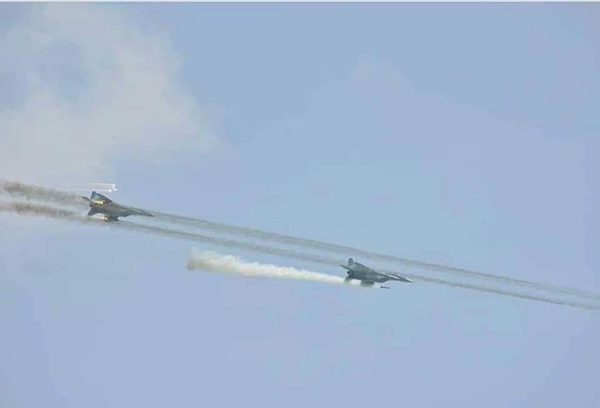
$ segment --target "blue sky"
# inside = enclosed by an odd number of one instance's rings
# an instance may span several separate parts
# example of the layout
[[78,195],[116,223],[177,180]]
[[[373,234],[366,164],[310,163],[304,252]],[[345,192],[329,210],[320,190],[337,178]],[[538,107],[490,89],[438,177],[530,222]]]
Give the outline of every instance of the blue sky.
[[[120,187],[113,198],[136,205],[525,279],[600,291],[598,243],[598,140],[600,7],[594,4],[248,4],[6,5],[0,6],[3,54],[11,56],[0,63],[0,153],[0,171],[8,178],[51,185],[112,180]],[[391,291],[361,291],[311,283],[249,279],[184,269],[193,244],[131,233],[62,224],[56,221],[23,219],[0,215],[0,405],[8,407],[50,406],[281,405],[367,405],[529,407],[597,407],[600,366],[596,350],[600,340],[597,313],[432,285],[395,286]],[[306,263],[235,251],[245,259],[314,268]]]

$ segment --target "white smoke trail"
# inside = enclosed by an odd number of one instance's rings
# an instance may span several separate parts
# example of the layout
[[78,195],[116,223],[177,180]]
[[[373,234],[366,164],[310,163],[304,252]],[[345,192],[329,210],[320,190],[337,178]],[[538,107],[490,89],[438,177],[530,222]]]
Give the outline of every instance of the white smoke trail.
[[187,264],[187,270],[203,270],[209,272],[221,272],[246,276],[251,277],[257,277],[287,279],[308,281],[335,284],[350,284],[358,287],[359,282],[354,280],[346,282],[344,278],[340,276],[336,276],[308,270],[299,269],[271,264],[266,264],[255,262],[246,262],[235,256],[229,255],[222,255],[214,252],[193,250],[191,257]]

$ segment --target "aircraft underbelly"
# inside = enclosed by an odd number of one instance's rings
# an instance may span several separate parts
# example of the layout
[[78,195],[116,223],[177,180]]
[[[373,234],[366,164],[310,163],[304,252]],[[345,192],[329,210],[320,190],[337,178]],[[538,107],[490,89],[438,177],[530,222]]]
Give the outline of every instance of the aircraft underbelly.
[[353,272],[349,275],[352,279],[356,279],[369,282],[379,282],[377,283],[385,282],[389,280],[387,277],[378,275],[365,273],[357,272]]

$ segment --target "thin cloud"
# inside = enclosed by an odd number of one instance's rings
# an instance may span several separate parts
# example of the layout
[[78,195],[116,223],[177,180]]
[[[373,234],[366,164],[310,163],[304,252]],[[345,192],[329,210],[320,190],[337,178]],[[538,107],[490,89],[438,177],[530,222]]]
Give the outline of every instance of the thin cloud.
[[0,63],[0,86],[14,91],[4,100],[0,114],[0,172],[7,178],[33,181],[86,180],[92,176],[101,177],[111,176],[112,163],[137,158],[168,159],[174,151],[194,149],[200,151],[218,147],[218,140],[208,129],[199,106],[180,84],[177,55],[164,38],[158,35],[144,33],[114,7],[103,5],[81,4],[34,4],[14,22],[0,42],[1,48],[9,51]]

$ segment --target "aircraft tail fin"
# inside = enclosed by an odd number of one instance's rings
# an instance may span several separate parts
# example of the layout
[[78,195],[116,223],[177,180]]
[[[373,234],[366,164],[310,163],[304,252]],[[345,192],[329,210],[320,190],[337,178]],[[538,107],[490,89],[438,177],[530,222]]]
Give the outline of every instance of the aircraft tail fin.
[[354,265],[354,261],[353,258],[349,258],[348,261],[348,266],[352,266]]
[[90,209],[87,215],[90,216],[92,216],[98,212],[96,210],[92,208],[93,209]]
[[101,194],[96,192],[97,191],[92,191],[90,198],[94,201],[101,201],[107,203],[113,202],[112,201],[112,200],[105,196]]

